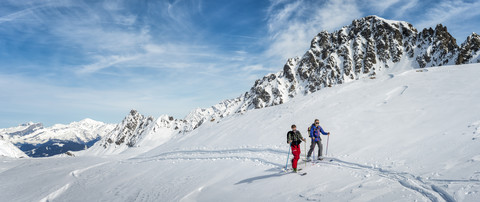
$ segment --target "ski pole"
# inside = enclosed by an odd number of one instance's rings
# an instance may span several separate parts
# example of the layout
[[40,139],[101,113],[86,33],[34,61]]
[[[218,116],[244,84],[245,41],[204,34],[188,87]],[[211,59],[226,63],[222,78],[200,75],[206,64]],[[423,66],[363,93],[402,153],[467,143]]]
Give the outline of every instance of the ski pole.
[[307,151],[306,147],[307,149],[306,145],[306,141],[304,141],[305,149],[305,169],[307,165],[307,159],[308,161],[307,156]]
[[329,137],[329,133],[327,139],[326,152],[326,157],[328,154],[328,149]]
[[291,147],[289,147],[289,151],[288,151],[286,164],[285,168],[285,172],[287,172],[288,167],[288,163],[290,151]]
[[314,148],[312,152],[312,163],[314,163],[315,157],[315,150],[316,142],[313,140],[311,141],[314,141],[312,144],[315,144],[313,148]]

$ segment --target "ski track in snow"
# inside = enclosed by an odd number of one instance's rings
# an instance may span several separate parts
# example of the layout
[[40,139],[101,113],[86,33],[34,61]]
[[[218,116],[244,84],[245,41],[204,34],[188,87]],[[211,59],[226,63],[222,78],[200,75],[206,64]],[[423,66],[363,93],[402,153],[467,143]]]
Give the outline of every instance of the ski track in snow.
[[[69,189],[71,186],[71,184],[75,184],[75,181],[70,182],[72,183],[68,183],[63,186],[57,190],[47,195],[47,196],[40,200],[40,202],[48,202],[53,200]],[[108,163],[110,162],[104,162],[102,163],[96,164],[82,169],[78,169],[70,172],[69,175],[75,178],[76,179],[78,179],[79,175],[84,172],[88,170]]]
[[383,104],[389,104],[387,103],[396,97],[402,96],[408,88],[409,87],[405,85],[405,86],[398,87],[393,89],[387,93],[386,92],[386,97],[382,103],[377,104],[377,106],[379,106]]
[[270,148],[263,149],[245,148],[240,148],[238,149],[209,150],[194,149],[196,150],[183,150],[171,152],[166,152],[155,156],[143,158],[134,158],[128,159],[131,161],[140,160],[136,162],[144,162],[166,160],[226,160],[230,159],[243,160],[248,160],[262,164],[267,165],[283,168],[282,164],[270,161],[261,157],[268,157],[268,159],[272,159],[273,156],[276,160],[285,159],[286,152],[282,150]]
[[82,169],[78,169],[71,172],[70,171],[70,175],[77,178],[80,174],[90,169],[103,165],[108,163],[110,162],[104,162],[102,163],[96,164]]
[[67,184],[55,191],[51,193],[44,198],[39,201],[42,202],[48,202],[53,200],[59,196],[63,193],[68,189],[69,189],[70,185],[68,182]]
[[[440,201],[445,201],[450,202],[457,201],[451,195],[441,188],[434,184],[412,174],[405,172],[399,172],[391,170],[387,170],[376,166],[371,166],[354,163],[341,160],[337,158],[326,158],[334,160],[332,162],[321,161],[320,164],[324,164],[336,166],[344,168],[349,168],[359,170],[364,170],[375,175],[395,181],[399,182],[404,187],[421,194],[431,201],[435,202]],[[431,181],[436,181],[434,180],[428,180]],[[472,182],[471,180],[467,182]]]
[[[182,150],[162,153],[154,156],[128,159],[123,163],[141,163],[155,161],[198,160],[237,160],[257,162],[262,165],[277,167],[279,171],[284,169],[285,164],[279,163],[285,160],[286,151],[272,148],[239,148],[237,149],[222,149],[214,150],[202,149]],[[384,169],[375,165],[364,165],[346,161],[336,158],[330,157],[326,157],[326,159],[313,165],[315,166],[324,165],[350,169],[356,172],[360,171],[375,175],[393,181],[397,182],[404,187],[412,191],[419,193],[424,196],[427,200],[435,202],[440,201],[445,201],[450,202],[457,201],[450,194],[439,186],[435,185],[434,182],[439,183],[476,183],[480,186],[480,180],[451,180],[431,179],[427,180],[406,172],[400,172]],[[333,161],[327,161],[331,159]]]

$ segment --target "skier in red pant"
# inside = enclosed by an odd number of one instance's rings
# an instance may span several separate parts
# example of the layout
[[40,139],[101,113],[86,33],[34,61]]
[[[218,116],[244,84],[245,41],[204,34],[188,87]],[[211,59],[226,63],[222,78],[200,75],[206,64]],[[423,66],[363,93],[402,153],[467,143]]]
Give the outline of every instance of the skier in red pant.
[[302,136],[300,132],[296,130],[296,126],[294,125],[291,126],[292,131],[289,131],[287,134],[287,141],[291,146],[291,150],[294,157],[292,160],[292,167],[294,172],[297,172],[297,163],[300,158],[301,148],[300,150],[300,145],[302,141],[306,141]]

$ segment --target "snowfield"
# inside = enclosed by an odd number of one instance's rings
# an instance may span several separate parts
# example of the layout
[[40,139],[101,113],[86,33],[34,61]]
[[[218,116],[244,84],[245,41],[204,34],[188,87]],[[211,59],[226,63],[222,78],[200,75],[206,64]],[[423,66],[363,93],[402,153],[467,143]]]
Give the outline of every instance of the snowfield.
[[[208,122],[192,132],[174,135],[165,143],[156,147],[133,147],[120,154],[97,156],[87,154],[75,157],[59,157],[18,159],[2,157],[0,165],[0,194],[2,201],[480,201],[480,78],[480,64],[429,68],[379,75],[375,79],[367,78],[321,90],[309,95],[296,97],[284,104],[230,116],[218,121]],[[291,124],[295,124],[305,138],[307,129],[316,117],[320,120],[320,125],[330,133],[327,159],[316,164],[299,161],[299,167],[309,174],[305,176],[283,172],[289,147],[285,139]],[[305,147],[303,143],[301,158],[305,157]],[[327,142],[327,136],[323,136],[324,150]]]

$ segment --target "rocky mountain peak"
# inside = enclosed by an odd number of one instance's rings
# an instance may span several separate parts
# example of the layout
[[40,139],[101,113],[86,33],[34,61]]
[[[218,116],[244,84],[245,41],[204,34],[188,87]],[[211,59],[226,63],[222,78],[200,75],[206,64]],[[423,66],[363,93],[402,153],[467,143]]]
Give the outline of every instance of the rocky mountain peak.
[[325,31],[320,32],[312,39],[309,50],[300,58],[294,58],[288,59],[282,71],[268,75],[256,81],[252,88],[242,97],[244,101],[243,109],[260,108],[281,104],[298,94],[308,94],[324,88],[358,79],[364,77],[374,78],[377,74],[385,69],[395,68],[402,61],[406,61],[401,65],[411,64],[412,68],[420,68],[476,62],[480,60],[479,44],[480,40],[478,34],[472,34],[460,48],[457,44],[456,39],[448,32],[447,27],[439,24],[434,28],[424,29],[420,32],[409,22],[388,20],[377,16],[368,16],[360,19],[353,20],[352,23],[332,33]]
[[430,28],[426,28],[418,34],[417,44],[418,54],[416,60],[421,68],[432,66],[438,66],[450,64],[453,64],[454,59],[459,48],[454,37],[447,31],[447,27],[439,24],[434,29]]
[[462,43],[461,47],[459,51],[459,54],[456,61],[456,64],[478,63],[480,63],[480,35],[476,34],[477,33],[472,33],[471,35],[467,37],[466,41]]
[[151,117],[146,117],[142,115],[135,110],[131,110],[129,114],[125,117],[123,121],[119,124],[116,127],[105,139],[100,145],[106,148],[111,144],[120,145],[124,143],[131,147],[135,145],[138,139],[138,136],[141,136],[146,129],[154,122],[154,118],[150,116]]

